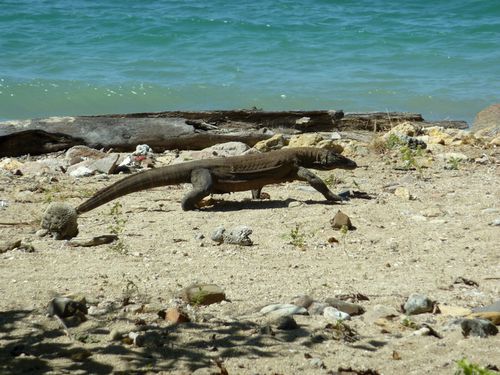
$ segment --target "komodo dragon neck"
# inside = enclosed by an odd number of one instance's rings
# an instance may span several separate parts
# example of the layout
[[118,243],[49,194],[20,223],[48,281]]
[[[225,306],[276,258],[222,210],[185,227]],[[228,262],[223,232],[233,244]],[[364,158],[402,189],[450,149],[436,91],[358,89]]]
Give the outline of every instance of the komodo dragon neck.
[[306,180],[329,200],[340,200],[340,197],[332,193],[321,180],[305,168],[322,169],[326,170],[335,168],[348,169],[353,169],[357,166],[353,161],[331,151],[317,148],[291,148],[267,153],[199,160],[149,170],[130,175],[99,191],[92,197],[76,208],[78,213],[87,212],[119,197],[135,192],[157,187],[185,183],[193,183],[193,189],[184,198],[182,202],[182,209],[187,210],[194,209],[200,200],[213,193],[224,193],[247,190],[258,191],[265,185],[296,180]]

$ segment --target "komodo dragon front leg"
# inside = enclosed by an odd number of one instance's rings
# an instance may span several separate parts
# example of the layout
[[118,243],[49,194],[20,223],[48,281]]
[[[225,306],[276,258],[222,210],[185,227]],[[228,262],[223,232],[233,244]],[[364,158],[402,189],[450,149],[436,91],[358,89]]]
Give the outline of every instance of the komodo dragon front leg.
[[190,181],[193,187],[191,191],[184,196],[181,203],[181,206],[184,211],[193,210],[197,208],[197,203],[212,193],[213,187],[213,179],[211,174],[208,169],[194,169],[191,173]]
[[340,201],[345,200],[340,196],[331,192],[322,179],[315,175],[314,173],[307,169],[302,167],[298,167],[296,174],[297,174],[298,179],[306,181],[315,189],[322,194],[327,200],[332,201]]

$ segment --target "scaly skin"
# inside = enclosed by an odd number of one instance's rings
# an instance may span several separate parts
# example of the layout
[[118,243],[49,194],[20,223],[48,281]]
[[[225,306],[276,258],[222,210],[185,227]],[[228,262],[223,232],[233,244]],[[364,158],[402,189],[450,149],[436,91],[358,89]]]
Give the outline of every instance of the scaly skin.
[[193,188],[182,200],[182,210],[190,210],[195,209],[198,202],[210,194],[251,190],[254,197],[259,196],[261,188],[266,185],[300,180],[307,181],[329,201],[339,201],[343,199],[331,192],[321,179],[306,168],[322,170],[341,169],[353,169],[357,167],[355,162],[330,150],[304,147],[286,149],[265,153],[231,157],[200,160],[148,170],[128,176],[99,191],[92,197],[76,208],[78,213],[84,213],[122,196],[132,193],[156,187],[186,183],[192,183]]

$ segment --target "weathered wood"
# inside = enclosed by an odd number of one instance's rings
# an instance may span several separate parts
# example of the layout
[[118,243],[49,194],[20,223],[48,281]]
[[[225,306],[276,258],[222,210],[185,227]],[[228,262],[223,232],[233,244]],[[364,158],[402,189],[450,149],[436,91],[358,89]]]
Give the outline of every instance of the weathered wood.
[[137,144],[146,143],[156,151],[161,152],[168,149],[201,149],[219,143],[231,141],[242,141],[252,146],[258,141],[269,138],[270,134],[237,130],[216,130],[208,131],[200,130],[195,126],[187,124],[185,119],[179,118],[124,118],[103,116],[89,117],[59,117],[21,121],[12,121],[0,123],[0,156],[16,156],[26,154],[38,154],[66,149],[77,144],[82,144],[95,148],[111,148],[117,151],[129,151],[134,150]]
[[150,113],[115,114],[108,117],[123,118],[183,118],[189,120],[197,120],[221,127],[228,128],[249,128],[253,129],[270,128],[288,128],[303,131],[328,131],[332,130],[334,124],[344,116],[343,110],[290,111],[265,111],[254,109],[256,110],[231,110],[209,111],[174,111]]
[[414,113],[398,112],[347,112],[342,119],[338,122],[336,124],[340,130],[356,130],[379,131],[386,131],[398,124],[402,122],[420,122],[424,121],[421,114]]
[[228,110],[226,111],[176,111],[152,113],[140,113],[94,116],[58,117],[17,121],[8,121],[0,123],[0,156],[17,156],[25,154],[38,154],[62,150],[77,144],[82,144],[92,147],[128,151],[134,150],[137,144],[147,144],[158,152],[170,149],[188,149],[197,150],[219,143],[231,141],[240,141],[252,146],[257,142],[270,137],[273,132],[264,132],[267,127],[276,132],[292,133],[301,132],[329,132],[335,130],[344,130],[385,131],[402,122],[413,122],[426,126],[442,126],[462,129],[467,128],[467,123],[460,121],[425,122],[420,114],[393,112],[379,112],[345,113],[341,111],[279,111],[271,112],[256,110]]

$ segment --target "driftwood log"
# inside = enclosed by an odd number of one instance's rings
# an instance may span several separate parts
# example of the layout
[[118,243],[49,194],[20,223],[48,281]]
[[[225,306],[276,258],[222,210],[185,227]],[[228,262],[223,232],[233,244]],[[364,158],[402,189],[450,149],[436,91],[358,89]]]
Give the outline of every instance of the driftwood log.
[[[157,153],[170,149],[187,149],[198,150],[219,143],[231,141],[240,141],[252,146],[259,141],[271,137],[273,133],[281,132],[289,134],[306,132],[354,130],[384,131],[403,121],[417,122],[425,127],[436,123],[426,123],[420,114],[375,112],[371,113],[344,113],[340,111],[287,111],[271,112],[256,110],[236,110],[232,111],[183,112],[177,111],[169,112],[122,114],[95,116],[57,117],[38,119],[0,122],[0,156],[18,156],[28,154],[40,154],[63,150],[79,144],[95,148],[113,149],[117,151],[133,151],[137,144],[149,144]],[[439,126],[467,128],[467,123],[456,121],[439,122]]]

